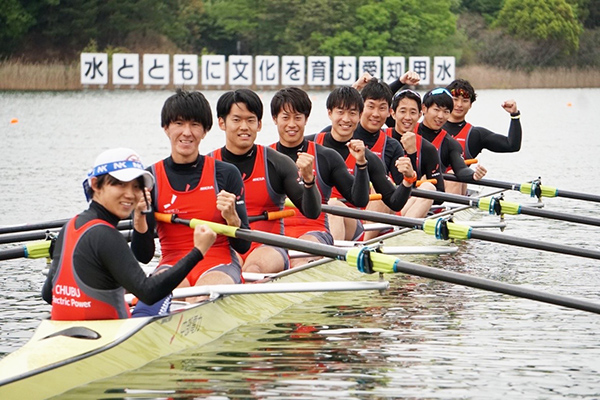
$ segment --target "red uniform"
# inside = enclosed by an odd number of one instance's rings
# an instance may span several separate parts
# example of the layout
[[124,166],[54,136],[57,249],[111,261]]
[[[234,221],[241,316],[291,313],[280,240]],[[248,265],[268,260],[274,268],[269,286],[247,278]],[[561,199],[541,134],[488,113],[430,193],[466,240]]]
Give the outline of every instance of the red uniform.
[[75,229],[75,217],[69,221],[65,231],[60,263],[53,282],[51,320],[95,320],[129,318],[130,314],[129,308],[124,299],[125,289],[121,287],[110,290],[94,289],[84,284],[75,271],[73,257],[76,245],[83,234],[95,226],[102,225],[113,226],[102,220],[98,219],[92,220],[85,224],[80,229]]
[[[278,211],[282,210],[285,200],[285,196],[276,193],[272,188],[269,182],[267,160],[267,147],[256,145],[257,152],[254,167],[252,173],[248,176],[243,177],[245,192],[246,208],[249,216],[260,215],[265,212]],[[250,222],[250,229],[255,230],[284,235],[284,228],[283,221],[281,219],[270,221],[265,220]],[[218,160],[222,160],[221,149],[217,149],[210,155]],[[244,259],[257,247],[262,244],[253,241],[251,248],[243,257]]]
[[[422,140],[422,136],[418,135],[415,135],[416,143],[416,161],[414,167],[415,171],[417,174],[417,178],[420,179],[423,175],[421,171],[421,156]],[[387,128],[385,131],[386,136],[391,137],[392,139],[393,135],[394,128]]]
[[[438,154],[441,161],[442,158],[441,149],[443,141],[446,139],[447,133],[444,129],[441,129],[439,133],[437,135],[431,142],[435,147],[438,151]],[[444,172],[448,172],[452,170],[452,167],[450,166],[443,165],[440,160],[440,170]],[[419,123],[415,124],[414,132],[417,133],[417,137],[418,135],[419,137],[418,132]]]
[[[285,218],[284,221],[285,236],[299,238],[308,232],[317,231],[324,231],[329,232],[327,213],[321,213],[317,219],[310,219],[298,212],[297,212],[295,216]],[[321,195],[322,204],[327,204],[332,192],[332,187],[325,184],[321,178],[318,161],[317,152],[317,148],[315,142],[309,141],[306,152],[314,157],[314,174],[317,187]],[[270,147],[276,150],[277,148],[277,143],[273,143]]]
[[[200,181],[196,189],[191,191],[177,191],[172,188],[168,180],[164,167],[164,160],[154,164],[153,170],[156,180],[155,192],[156,196],[156,208],[160,213],[175,214],[184,219],[199,219],[223,224],[227,224],[216,207],[204,207],[205,204],[216,205],[216,197],[220,189],[216,187],[215,168],[215,160],[210,157],[206,157]],[[173,265],[187,254],[193,246],[193,236],[189,227],[177,224],[171,224],[157,221],[157,230],[161,246],[161,257],[159,265]],[[186,277],[192,286],[203,273],[218,265],[231,263],[237,255],[231,247],[227,238],[222,235],[218,235],[216,241],[204,257]]]
[[457,140],[463,149],[463,155],[465,159],[470,159],[474,158],[469,151],[467,145],[468,139],[470,134],[473,127],[470,123],[467,122],[454,138]]
[[[356,163],[356,159],[350,154],[345,158],[345,163],[347,167],[348,172],[352,175],[354,175],[354,171]],[[327,132],[321,132],[315,136],[314,141],[315,142],[320,145],[323,145],[324,139]],[[332,188],[330,196],[332,198],[340,199],[344,197],[341,194],[336,188]],[[352,206],[349,203],[348,206]]]

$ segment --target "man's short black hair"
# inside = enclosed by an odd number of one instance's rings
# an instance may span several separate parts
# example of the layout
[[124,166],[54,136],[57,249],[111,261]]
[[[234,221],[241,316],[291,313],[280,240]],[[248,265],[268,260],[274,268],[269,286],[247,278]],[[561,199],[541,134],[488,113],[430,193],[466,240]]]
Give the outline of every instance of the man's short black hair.
[[274,118],[288,107],[293,111],[303,114],[307,119],[310,115],[312,107],[312,103],[307,93],[302,89],[295,87],[287,87],[276,92],[271,101],[271,116]]
[[253,91],[249,89],[242,88],[224,93],[218,100],[216,110],[217,108],[217,117],[225,119],[230,112],[233,105],[237,103],[244,103],[251,113],[255,114],[258,120],[261,121],[263,114],[263,105],[259,96]]
[[213,118],[210,105],[204,95],[198,91],[186,91],[178,88],[175,93],[166,100],[161,111],[161,125],[164,129],[172,122],[177,120],[190,121],[201,123],[207,133],[212,128]]
[[354,88],[350,86],[343,86],[335,89],[330,93],[326,101],[326,106],[328,110],[332,110],[337,107],[343,109],[350,109],[355,107],[361,114],[364,109],[364,103],[362,98],[359,92]]

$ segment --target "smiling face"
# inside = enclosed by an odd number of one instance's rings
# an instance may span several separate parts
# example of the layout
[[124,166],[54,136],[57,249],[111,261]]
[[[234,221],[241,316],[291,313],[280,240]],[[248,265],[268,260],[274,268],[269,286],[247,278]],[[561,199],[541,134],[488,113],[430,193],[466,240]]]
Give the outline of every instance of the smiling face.
[[278,131],[280,142],[283,146],[291,148],[300,145],[304,139],[304,135],[307,119],[305,115],[294,110],[289,107],[284,107],[273,119]]
[[423,124],[427,127],[435,131],[440,130],[447,121],[450,116],[451,112],[448,108],[440,106],[434,103],[429,107],[422,105],[423,115]]
[[413,131],[416,124],[421,116],[421,112],[418,107],[417,101],[404,96],[398,103],[396,110],[391,109],[391,114],[395,121],[395,129],[398,133],[402,134]]
[[135,207],[142,197],[142,184],[140,179],[135,179],[129,182],[124,182],[107,176],[103,184],[99,184],[99,179],[94,177],[91,182],[94,192],[93,199],[104,207],[110,212],[121,219],[129,218]]
[[225,118],[219,117],[219,126],[226,134],[226,148],[234,154],[241,155],[247,153],[253,146],[258,133],[261,129],[262,125],[256,114],[249,111],[245,103],[234,103],[231,107],[230,111]]
[[332,124],[331,133],[335,141],[344,142],[352,139],[354,132],[360,120],[361,115],[359,111],[356,107],[346,108],[335,107],[327,111]]
[[472,105],[471,99],[467,97],[459,96],[453,96],[454,107],[450,117],[450,122],[461,122],[464,120]]
[[390,114],[390,108],[386,99],[375,100],[370,98],[365,100],[364,105],[364,109],[360,119],[361,126],[371,133],[378,133],[381,128],[385,124],[386,120]]
[[181,164],[194,162],[197,158],[199,153],[199,146],[201,141],[206,135],[206,131],[201,123],[194,121],[186,121],[179,119],[171,122],[164,129],[170,141],[171,145],[171,155],[174,161]]

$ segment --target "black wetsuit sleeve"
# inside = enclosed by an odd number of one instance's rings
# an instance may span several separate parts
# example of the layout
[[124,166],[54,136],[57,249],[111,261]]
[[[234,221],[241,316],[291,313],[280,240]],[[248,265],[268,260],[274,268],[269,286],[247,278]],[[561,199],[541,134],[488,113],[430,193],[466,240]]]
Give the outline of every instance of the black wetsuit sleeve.
[[[216,162],[215,167],[216,177],[219,188],[228,192],[236,195],[236,211],[241,221],[241,225],[240,228],[249,229],[249,224],[245,201],[245,194],[243,181],[240,172],[236,166],[223,162]],[[233,249],[242,254],[247,252],[250,248],[252,242],[236,238],[228,238],[229,242]]]
[[334,150],[325,147],[321,147],[317,154],[319,166],[325,166],[319,170],[324,183],[337,189],[347,201],[357,207],[365,207],[369,201],[369,195],[370,185],[368,168],[360,169],[356,167],[354,176],[349,173],[346,165],[341,155]]
[[131,245],[131,249],[136,259],[145,264],[149,263],[153,258],[156,250],[155,247],[155,233],[156,221],[153,213],[145,215],[148,227],[148,230],[144,233],[140,233],[134,229],[132,230]]
[[[395,80],[389,84],[389,86],[393,94],[405,87],[405,86],[408,87],[408,85],[405,85],[400,82],[399,79]],[[386,120],[386,125],[389,127],[394,127],[395,125],[395,120],[390,114]]]
[[[91,228],[82,235],[74,250],[73,257],[76,272],[85,285],[101,290],[108,290],[117,288],[121,286],[147,304],[152,304],[168,295],[187,275],[203,257],[200,251],[194,248],[183,258],[171,268],[160,274],[147,277],[134,257],[125,239],[119,231],[112,227],[104,225],[99,225]],[[60,262],[60,247],[53,261],[50,272],[43,287],[42,294],[45,301],[52,300],[52,281]]]
[[463,151],[461,145],[455,140],[447,137],[442,145],[443,146],[447,146],[448,148],[443,150],[442,154],[447,154],[449,158],[448,161],[449,164],[452,168],[453,172],[459,181],[464,182],[468,182],[472,181],[474,171],[466,165],[463,156]]
[[427,179],[436,179],[437,183],[435,185],[437,191],[444,192],[445,190],[445,186],[442,171],[441,173],[439,155],[437,149],[430,143],[423,139],[421,147],[421,170]]
[[411,191],[411,187],[407,187],[402,184],[396,187],[388,178],[383,163],[379,157],[370,151],[366,150],[366,156],[368,163],[369,176],[374,188],[376,192],[382,194],[382,201],[391,209],[395,211],[400,211],[409,199]]
[[473,127],[469,136],[468,142],[469,148],[469,152],[475,157],[484,149],[499,153],[516,152],[520,150],[522,139],[522,129],[519,119],[511,119],[511,123],[509,129],[508,136],[501,135],[482,127]]
[[[389,138],[388,140],[388,144],[385,151],[386,153],[384,157],[388,162],[387,167],[391,175],[393,180],[397,185],[401,184],[404,178],[403,174],[399,172],[395,165],[397,159],[404,156],[404,151],[401,145],[397,140]],[[414,168],[414,162],[413,165]]]
[[318,218],[321,212],[321,197],[317,185],[306,187],[298,182],[298,170],[295,163],[287,156],[278,152],[271,148],[267,148],[267,155],[270,184],[277,193],[288,195],[287,196],[303,215],[310,219],[314,219]]

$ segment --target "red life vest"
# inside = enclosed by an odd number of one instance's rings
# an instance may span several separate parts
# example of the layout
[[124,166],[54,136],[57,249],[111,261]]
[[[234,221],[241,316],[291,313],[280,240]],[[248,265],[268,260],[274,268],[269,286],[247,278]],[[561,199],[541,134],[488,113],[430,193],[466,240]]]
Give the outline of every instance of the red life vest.
[[[296,215],[292,217],[288,217],[283,220],[284,224],[285,236],[298,238],[308,232],[315,231],[325,231],[329,232],[329,227],[326,213],[321,213],[317,219],[309,219],[296,210]],[[309,141],[306,153],[311,154],[314,158],[314,168],[313,172],[315,176],[315,180],[317,187],[320,192],[322,200],[322,204],[326,204],[330,197],[333,188],[325,184],[322,179],[320,174],[317,153],[317,147],[315,142]],[[273,143],[270,147],[276,150],[277,148],[277,143]],[[291,209],[291,207],[286,207],[286,209]]]
[[[423,175],[421,171],[421,156],[422,140],[422,136],[418,134],[415,135],[416,143],[416,160],[415,171],[417,174],[417,179],[420,179]],[[384,132],[387,137],[393,138],[393,134],[394,128],[387,128]]]
[[[277,194],[272,188],[269,179],[267,161],[267,152],[268,148],[260,145],[256,145],[256,157],[254,167],[252,172],[249,176],[243,177],[245,192],[245,199],[247,212],[249,216],[261,215],[265,212],[278,211],[282,210],[285,200],[285,195]],[[271,221],[265,220],[255,221],[250,223],[250,228],[254,230],[284,235],[284,228],[283,221],[280,219]],[[253,241],[250,250],[242,256],[244,259],[257,247],[262,244]],[[222,149],[218,149],[211,153],[217,160],[222,160]]]
[[104,225],[115,228],[105,221],[98,219],[91,220],[78,229],[75,229],[75,217],[68,222],[64,235],[63,245],[61,251],[61,261],[53,281],[51,320],[97,320],[127,318],[131,316],[129,308],[124,299],[125,289],[121,287],[110,290],[101,290],[90,287],[82,282],[81,278],[77,275],[73,262],[73,255],[78,242],[84,233],[95,226]]
[[[356,159],[350,154],[345,158],[345,163],[347,167],[348,172],[352,175],[354,175],[354,171],[356,163]],[[320,145],[323,145],[325,136],[328,132],[321,132],[314,137],[314,142]],[[343,196],[336,188],[332,188],[330,198],[334,198],[339,199],[343,198]],[[352,206],[349,203],[348,206]]]
[[[155,189],[156,197],[156,208],[160,213],[176,214],[180,217],[186,219],[194,218],[223,224],[227,224],[216,207],[216,196],[220,190],[217,186],[215,174],[215,159],[204,155],[204,164],[201,177],[198,186],[192,191],[177,191],[173,189],[168,180],[163,161],[154,164],[153,171],[156,181]],[[193,238],[193,231],[188,227],[183,225],[166,223],[157,221],[157,230],[162,253],[159,265],[174,265],[194,247]],[[204,272],[217,265],[231,263],[235,254],[234,250],[230,247],[227,237],[218,235],[216,240],[204,257],[194,268],[187,277],[194,277],[190,283],[194,284],[197,278]]]
[[[440,130],[440,131],[431,143],[435,146],[438,151],[438,153],[440,161],[440,170],[446,172],[451,171],[452,167],[444,165],[441,161],[442,159],[441,148],[443,143],[446,138],[447,132],[443,129]],[[418,131],[419,123],[417,123],[415,127],[415,132],[417,133]]]
[[454,138],[455,139],[457,140],[463,149],[463,156],[465,159],[469,159],[473,158],[470,153],[468,149],[467,142],[468,144],[468,138],[470,134],[472,129],[472,125],[471,124],[467,122]]

